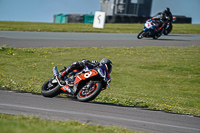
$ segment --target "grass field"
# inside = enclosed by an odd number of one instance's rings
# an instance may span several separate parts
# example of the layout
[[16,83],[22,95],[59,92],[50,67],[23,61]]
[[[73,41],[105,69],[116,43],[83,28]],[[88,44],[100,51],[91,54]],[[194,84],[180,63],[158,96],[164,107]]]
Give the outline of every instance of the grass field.
[[[200,111],[199,107],[200,103],[200,61],[199,63],[200,55],[200,47],[192,47],[117,47],[99,47],[71,48],[20,48],[16,49],[7,47],[1,47],[0,52],[0,86],[4,88],[10,88],[16,90],[20,90],[40,93],[40,90],[43,83],[52,76],[52,68],[57,65],[59,70],[75,61],[83,59],[96,60],[100,61],[104,57],[110,58],[113,62],[114,65],[112,73],[112,81],[110,85],[111,89],[108,89],[102,92],[95,100],[101,102],[143,107],[153,109],[164,110],[170,112],[189,114],[193,115],[200,116]],[[75,53],[80,53],[75,56],[71,56]]]
[[82,123],[80,123],[76,121],[55,121],[43,120],[33,116],[26,117],[24,116],[14,116],[2,114],[0,114],[0,125],[1,133],[28,133],[26,132],[35,133],[80,133],[134,133],[134,132],[120,127],[112,126],[107,126],[93,125]]
[[[142,29],[144,24],[112,24],[106,23],[104,29],[99,29],[93,28],[92,24],[76,23],[63,23],[65,24],[59,23],[34,23],[28,22],[30,23],[24,22],[14,22],[0,21],[0,30],[4,30],[15,31],[15,30],[20,31],[32,31],[47,32],[45,31],[52,32],[88,32],[107,33],[139,33]],[[173,24],[173,28],[172,33],[189,34],[200,34],[200,25],[184,24]]]

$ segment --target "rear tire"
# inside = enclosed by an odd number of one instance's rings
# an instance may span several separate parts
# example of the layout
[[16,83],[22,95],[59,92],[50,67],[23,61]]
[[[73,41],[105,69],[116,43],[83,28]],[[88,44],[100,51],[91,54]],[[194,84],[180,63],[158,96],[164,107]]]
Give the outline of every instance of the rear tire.
[[77,99],[82,102],[87,102],[93,100],[98,96],[102,89],[102,84],[99,82],[92,81],[95,83],[90,87],[90,91],[88,92],[84,91],[83,89],[87,84],[81,88],[82,89],[78,92],[77,96]]
[[163,34],[166,35],[167,35],[171,32],[173,27],[171,23],[168,28],[164,30]]
[[[46,81],[43,85],[41,89],[41,94],[45,97],[51,97],[49,98],[54,97],[61,93],[61,88],[60,90],[61,87],[57,84],[53,84],[51,83],[52,79],[53,79],[55,78],[50,78],[50,79]],[[51,87],[47,86],[49,85],[53,85]]]

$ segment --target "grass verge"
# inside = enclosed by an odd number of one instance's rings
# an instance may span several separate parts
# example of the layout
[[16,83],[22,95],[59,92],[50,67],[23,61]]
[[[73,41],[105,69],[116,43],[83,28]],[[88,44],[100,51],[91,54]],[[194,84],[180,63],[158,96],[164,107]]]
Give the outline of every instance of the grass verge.
[[[76,23],[43,23],[23,22],[16,22],[4,21],[0,21],[0,30],[17,31],[26,31],[53,32],[88,32],[107,33],[139,33],[142,29],[144,24],[135,23],[131,24],[112,24],[106,23],[104,29],[101,29],[93,28],[92,24]],[[187,34],[200,34],[200,25],[184,24],[173,24],[173,28],[172,33]]]
[[199,107],[200,103],[200,61],[199,63],[200,55],[200,47],[194,46],[188,47],[111,47],[103,47],[67,48],[20,48],[0,47],[0,88],[10,88],[16,90],[23,90],[23,91],[40,93],[40,90],[43,83],[52,76],[52,68],[57,65],[59,69],[72,63],[72,62],[84,59],[95,60],[101,61],[100,60],[105,57],[111,59],[114,65],[112,73],[112,81],[110,85],[111,88],[101,92],[101,94],[94,100],[101,102],[112,103],[130,106],[136,106],[160,110],[164,110],[168,112],[180,113],[200,116],[200,111]]
[[1,132],[4,133],[25,133],[29,132],[34,133],[47,133],[45,132],[52,133],[97,133],[135,133],[132,131],[128,130],[124,128],[113,126],[106,126],[94,125],[82,123],[75,121],[61,121],[43,120],[33,116],[20,116],[22,115],[15,116],[3,114],[0,114],[0,124]]

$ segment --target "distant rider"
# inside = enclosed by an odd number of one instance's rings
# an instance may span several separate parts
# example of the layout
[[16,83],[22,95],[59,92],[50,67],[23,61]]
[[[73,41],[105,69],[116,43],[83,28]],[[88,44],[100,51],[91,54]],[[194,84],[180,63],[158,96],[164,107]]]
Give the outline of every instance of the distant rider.
[[152,22],[156,24],[155,25],[157,24],[159,26],[155,28],[153,32],[155,34],[157,35],[155,36],[159,36],[157,37],[161,36],[164,30],[165,28],[166,30],[167,23],[170,23],[171,24],[173,20],[173,18],[172,14],[170,10],[170,8],[166,7],[164,11],[162,12],[157,13],[155,16],[160,15],[160,17],[154,17],[151,19],[155,21]]

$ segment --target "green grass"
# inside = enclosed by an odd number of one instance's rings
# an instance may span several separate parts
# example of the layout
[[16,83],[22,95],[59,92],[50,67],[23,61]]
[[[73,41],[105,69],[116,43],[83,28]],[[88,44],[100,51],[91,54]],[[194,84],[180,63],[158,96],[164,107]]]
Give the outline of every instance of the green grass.
[[[104,29],[99,29],[93,28],[92,24],[76,23],[43,23],[23,22],[14,22],[4,21],[0,21],[0,30],[17,31],[33,31],[52,32],[88,32],[107,33],[139,33],[142,29],[144,24],[135,23],[129,24],[112,24],[106,23]],[[200,34],[200,25],[184,24],[173,24],[173,28],[172,33],[191,34]]]
[[33,116],[26,117],[28,116],[24,116],[18,115],[20,116],[14,116],[2,114],[0,114],[0,125],[1,133],[28,133],[26,132],[35,133],[80,133],[125,133],[133,133],[133,131],[128,130],[124,128],[113,126],[106,126],[94,125],[82,123],[75,121],[57,121],[43,120]]
[[43,83],[52,76],[52,68],[57,65],[59,69],[72,63],[72,62],[84,59],[95,60],[101,61],[100,60],[105,57],[110,58],[114,64],[112,74],[111,73],[112,79],[110,86],[112,88],[101,92],[99,96],[94,100],[101,102],[118,104],[122,105],[143,107],[151,109],[164,110],[168,112],[180,113],[200,116],[200,47],[194,46],[189,47],[111,47],[96,47],[74,48],[69,47],[67,48],[18,48],[0,47],[0,87],[26,91],[40,93],[40,90]]

